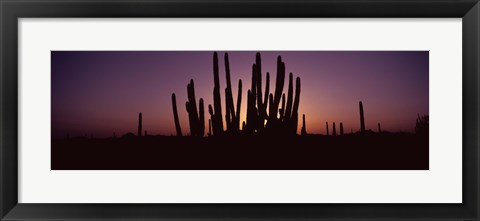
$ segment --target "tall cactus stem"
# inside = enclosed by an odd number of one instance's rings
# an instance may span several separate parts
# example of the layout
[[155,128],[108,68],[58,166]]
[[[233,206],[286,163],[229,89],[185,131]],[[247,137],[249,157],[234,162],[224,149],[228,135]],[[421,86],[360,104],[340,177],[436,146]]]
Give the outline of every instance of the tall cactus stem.
[[343,124],[344,123],[340,122],[340,135],[343,136],[344,134]]
[[214,62],[213,66],[214,74],[214,93],[213,91],[214,97],[214,116],[213,120],[212,125],[214,129],[214,133],[218,134],[223,133],[223,118],[221,105],[220,84],[219,77],[218,56],[217,52],[214,52]]
[[361,100],[359,103],[360,119],[360,131],[363,132],[365,131],[365,127],[364,116],[363,104]]
[[328,122],[326,122],[326,135],[329,136],[329,131]]
[[302,117],[303,118],[302,122],[302,126],[301,133],[302,135],[306,135],[307,134],[306,130],[305,115],[304,113]]

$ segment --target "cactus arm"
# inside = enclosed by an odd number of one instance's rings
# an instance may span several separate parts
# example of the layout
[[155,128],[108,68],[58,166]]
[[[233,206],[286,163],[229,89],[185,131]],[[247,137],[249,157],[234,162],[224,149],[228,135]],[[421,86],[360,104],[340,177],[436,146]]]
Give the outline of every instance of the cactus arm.
[[199,111],[198,128],[199,126],[198,136],[203,137],[204,135],[205,129],[205,125],[204,108],[204,103],[203,98],[200,98],[199,103]]
[[285,106],[285,94],[284,92],[282,96],[281,109],[279,110],[280,116],[280,120],[282,121],[284,120]]
[[239,79],[238,88],[237,103],[235,119],[236,125],[236,130],[239,130],[240,122],[241,110],[242,92],[242,81],[240,80]]
[[293,94],[293,75],[290,71],[289,78],[289,80],[288,89],[286,110],[284,116],[285,114],[285,120],[286,122],[290,121],[292,113]]
[[271,114],[270,112],[270,117],[275,118],[277,118],[278,107],[283,91],[284,82],[285,76],[285,63],[282,62],[281,56],[278,56],[277,61],[277,71],[276,84],[274,97],[273,108],[272,107],[273,112]]
[[221,103],[220,87],[219,76],[218,59],[218,55],[215,51],[214,54],[214,68],[213,66],[214,72],[214,115],[215,117],[213,118],[214,122],[213,121],[214,132],[214,134],[216,130],[218,134],[219,133],[223,132],[222,112]]

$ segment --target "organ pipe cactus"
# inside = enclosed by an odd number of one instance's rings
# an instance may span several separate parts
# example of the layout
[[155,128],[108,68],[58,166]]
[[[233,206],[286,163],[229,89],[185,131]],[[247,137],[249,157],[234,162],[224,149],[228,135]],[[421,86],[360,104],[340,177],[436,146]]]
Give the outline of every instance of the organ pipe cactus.
[[297,76],[296,81],[295,96],[294,105],[292,110],[292,114],[291,121],[292,119],[291,128],[293,133],[296,133],[298,124],[298,111],[300,99],[300,95],[301,85],[300,78],[298,77]]
[[237,102],[236,112],[235,116],[235,120],[236,128],[238,128],[238,130],[240,130],[239,125],[240,127],[241,108],[242,96],[242,80],[239,80],[238,85]]
[[259,117],[257,124],[257,129],[260,133],[262,131],[264,127],[265,121],[268,117],[267,113],[267,109],[269,94],[269,89],[270,79],[269,72],[266,73],[266,81],[265,88],[264,97],[262,97],[262,74],[261,61],[261,57],[260,53],[257,53],[256,56],[255,65],[254,63],[253,68],[254,73],[253,75],[255,80],[254,84],[256,85],[256,91],[257,95],[256,97],[257,101],[258,119]]
[[326,135],[329,136],[329,131],[328,122],[326,122]]
[[205,125],[204,114],[204,103],[202,98],[200,98],[199,103],[199,109],[197,112],[197,108],[195,95],[194,82],[192,78],[187,86],[188,100],[186,103],[186,109],[188,113],[189,117],[190,132],[191,136],[195,136],[202,137],[204,136]]
[[246,125],[243,127],[246,132],[250,134],[251,134],[255,133],[257,122],[258,117],[257,116],[257,109],[255,105],[255,98],[254,98],[252,90],[248,90],[247,95],[247,108]]
[[344,134],[343,124],[344,123],[340,122],[340,136],[343,136]]
[[225,113],[226,118],[227,132],[234,133],[239,132],[241,102],[242,96],[242,83],[239,79],[238,87],[237,108],[235,112],[235,110],[233,98],[231,82],[230,75],[230,70],[228,53],[225,53],[224,59],[225,63],[226,81],[227,86],[225,90],[226,106],[226,115]]
[[291,117],[292,112],[293,96],[293,73],[290,73],[289,76],[289,80],[287,96],[286,110],[284,120],[285,122],[289,122]]
[[284,121],[283,120],[285,115],[285,94],[283,94],[282,97],[281,109],[279,111],[280,116],[280,120]]
[[223,133],[223,126],[221,102],[220,87],[219,75],[218,60],[218,56],[216,52],[214,52],[214,62],[213,66],[214,74],[214,88],[213,95],[214,101],[213,113],[211,113],[212,117],[212,121],[213,133],[215,135],[219,135]]
[[209,129],[208,136],[211,136],[212,134],[212,130],[211,119],[209,119]]
[[304,113],[303,115],[302,126],[301,133],[302,135],[306,135],[307,134],[306,130],[305,115]]
[[255,133],[258,125],[258,110],[256,106],[257,92],[256,93],[257,87],[257,79],[256,74],[257,76],[255,63],[252,67],[251,90],[248,90],[247,97],[247,111],[246,132],[250,134],[251,134]]
[[277,72],[275,90],[272,103],[270,104],[274,105],[268,110],[270,111],[271,109],[271,112],[269,112],[269,120],[272,121],[271,123],[275,124],[277,120],[278,109],[283,92],[284,83],[285,79],[285,64],[282,60],[281,56],[277,56]]
[[363,104],[361,100],[359,103],[360,119],[360,131],[363,132],[365,131],[365,127],[364,116]]
[[[248,134],[289,134],[296,134],[298,125],[298,111],[300,99],[301,84],[299,76],[296,79],[294,94],[293,78],[293,74],[289,73],[289,84],[287,94],[283,93],[283,89],[285,81],[285,64],[280,56],[277,57],[277,73],[274,92],[270,93],[270,75],[267,71],[266,78],[265,90],[262,92],[262,71],[261,56],[258,52],[255,58],[255,62],[252,66],[251,88],[247,92],[247,104],[246,121],[243,122],[241,130]],[[242,94],[242,80],[238,81],[238,95],[236,105],[233,98],[229,60],[228,54],[224,54],[226,78],[225,99],[225,115],[222,115],[219,74],[218,53],[214,52],[213,61],[214,84],[213,97],[213,104],[208,105],[208,111],[210,115],[209,124],[209,135],[235,134],[240,131],[240,122]],[[186,108],[189,115],[190,133],[193,136],[204,136],[203,99],[200,99],[198,110],[196,105],[193,78],[187,86],[188,98],[186,104]],[[174,111],[175,124],[177,131],[177,136],[181,136],[181,130],[178,119],[178,114],[176,110],[176,101],[174,93],[172,96],[172,107]],[[226,120],[226,131],[224,131],[223,124],[223,116]],[[281,107],[279,107],[281,100]]]

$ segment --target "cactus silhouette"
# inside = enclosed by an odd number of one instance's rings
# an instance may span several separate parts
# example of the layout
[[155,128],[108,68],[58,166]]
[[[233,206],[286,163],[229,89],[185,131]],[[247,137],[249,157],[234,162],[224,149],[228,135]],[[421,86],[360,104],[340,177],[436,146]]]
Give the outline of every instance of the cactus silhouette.
[[[262,99],[261,90],[261,63],[260,65],[261,58],[257,52],[256,59],[256,64],[252,64],[252,69],[251,88],[247,95],[247,116],[246,127],[247,133],[251,134],[257,132],[261,132],[263,129],[263,123],[266,113],[263,109],[264,107]],[[266,95],[268,98],[268,93]]]
[[285,92],[284,94],[283,92],[282,97],[281,109],[279,109],[280,120],[283,121],[285,116]]
[[291,117],[292,112],[293,96],[293,75],[291,72],[289,75],[289,82],[288,86],[287,99],[285,117],[285,122],[289,122]]
[[257,107],[258,113],[257,130],[260,132],[264,129],[265,125],[265,121],[266,121],[268,117],[267,112],[267,108],[269,96],[269,89],[270,79],[269,72],[266,73],[266,81],[265,88],[264,97],[262,97],[262,76],[261,61],[261,57],[260,53],[256,53],[256,58],[255,63],[252,68],[255,73],[253,74],[255,79],[256,91]]
[[281,56],[277,56],[277,72],[274,95],[273,93],[268,97],[274,99],[269,102],[269,115],[267,123],[267,127],[274,128],[280,127],[279,126],[279,120],[277,116],[278,114],[279,106],[281,98],[282,97],[285,78],[285,64],[282,60]]
[[140,137],[142,136],[142,113],[140,112],[138,116],[138,127],[137,136]]
[[172,93],[172,105],[174,117],[175,126],[176,130],[177,136],[182,136],[182,133],[180,125],[179,120],[177,109],[176,98],[175,93]]
[[344,134],[343,124],[344,123],[340,122],[340,135],[343,136]]
[[214,101],[213,112],[210,112],[212,121],[213,133],[215,135],[221,135],[223,132],[223,124],[222,113],[221,102],[220,87],[219,76],[218,57],[217,52],[214,52],[214,60],[213,64],[214,76],[214,90],[213,95]]
[[246,125],[243,127],[246,133],[251,134],[255,133],[257,122],[257,109],[255,105],[255,98],[254,98],[252,90],[248,90],[247,95],[247,108]]
[[382,133],[381,127],[380,123],[377,124],[378,128],[378,133]]
[[[252,66],[251,88],[247,92],[247,102],[246,119],[240,128],[242,93],[242,80],[238,81],[238,90],[236,106],[233,97],[231,82],[231,74],[228,53],[224,54],[226,80],[225,97],[225,116],[222,115],[219,74],[218,53],[214,52],[213,61],[214,82],[213,99],[213,104],[208,104],[208,111],[210,115],[209,124],[209,135],[236,134],[240,132],[248,134],[264,134],[297,134],[298,120],[298,111],[300,99],[301,84],[299,76],[296,78],[295,89],[295,95],[293,84],[293,73],[289,73],[289,86],[287,95],[283,91],[285,76],[285,64],[282,60],[281,56],[277,56],[277,73],[274,92],[270,94],[270,74],[266,71],[266,84],[263,92],[261,54],[257,53],[255,58],[255,62]],[[194,83],[192,78],[187,86],[188,98],[186,105],[190,127],[190,132],[191,136],[204,136],[204,126],[203,99],[200,99],[198,110],[196,104]],[[172,106],[174,114],[175,125],[177,130],[177,137],[182,134],[178,119],[175,94],[172,94]],[[226,120],[226,131],[223,127],[223,116]]]
[[188,101],[186,103],[186,109],[188,113],[189,118],[190,132],[191,136],[195,136],[202,137],[204,136],[204,123],[205,125],[204,118],[204,105],[203,100],[204,99],[200,98],[199,103],[199,109],[197,112],[197,108],[195,94],[194,82],[192,78],[187,86]]
[[292,115],[291,120],[292,118],[291,128],[293,133],[296,134],[298,125],[298,111],[300,99],[300,94],[301,86],[300,79],[298,76],[296,79],[295,98],[293,107],[292,111]]
[[304,113],[303,115],[302,126],[301,133],[302,135],[306,135],[307,134],[306,130],[305,115]]
[[232,91],[230,74],[230,70],[228,53],[225,53],[224,59],[225,63],[226,81],[227,86],[225,90],[226,112],[225,116],[226,120],[227,130],[228,133],[236,133],[239,131],[241,101],[242,97],[242,82],[243,81],[239,80],[238,87],[237,108],[235,112],[235,110]]
[[208,136],[211,136],[212,134],[212,130],[211,119],[209,119],[209,129]]
[[235,117],[234,122],[235,133],[236,132],[240,131],[240,125],[241,111],[242,93],[242,80],[239,80],[238,85],[237,102]]
[[364,113],[362,101],[359,102],[360,119],[360,131],[363,132],[365,131]]
[[199,101],[199,106],[200,110],[199,115],[199,120],[198,124],[199,124],[198,136],[203,137],[205,132],[205,126],[204,109],[204,103],[202,97]]
[[329,136],[329,131],[328,122],[326,122],[326,135]]
[[[251,134],[255,133],[262,134],[265,129],[266,134],[276,134],[280,133],[285,134],[296,134],[298,125],[298,110],[300,95],[300,78],[297,77],[296,82],[295,100],[294,102],[293,87],[293,74],[290,72],[289,79],[289,88],[286,100],[283,90],[285,79],[285,64],[282,60],[281,56],[277,56],[277,73],[274,92],[270,93],[269,83],[270,85],[270,76],[268,71],[266,74],[266,82],[264,94],[262,92],[262,80],[261,57],[260,52],[256,54],[255,62],[252,66],[252,81],[250,90],[247,93],[247,112],[246,127],[243,127],[245,132]],[[281,101],[281,108],[279,106]]]
[[232,120],[235,116],[234,110],[233,97],[231,87],[230,72],[228,55],[226,52],[224,56],[225,66],[226,80],[225,97],[225,101],[226,111],[225,115],[226,121],[227,131],[231,131],[233,130],[232,126]]

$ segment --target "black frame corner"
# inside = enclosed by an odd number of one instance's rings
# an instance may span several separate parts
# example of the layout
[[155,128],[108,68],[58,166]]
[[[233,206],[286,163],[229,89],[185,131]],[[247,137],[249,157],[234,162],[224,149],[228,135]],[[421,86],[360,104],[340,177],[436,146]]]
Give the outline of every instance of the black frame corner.
[[[142,1],[128,0],[0,0],[0,85],[0,220],[43,220],[58,219],[62,220],[105,219],[150,220],[217,219],[250,219],[255,220],[288,219],[337,220],[355,220],[378,219],[401,220],[480,220],[479,201],[479,120],[480,22],[480,4],[478,0],[332,0],[261,0],[257,1],[215,0],[146,0]],[[452,17],[462,18],[463,24],[463,120],[463,204],[18,204],[18,79],[18,41],[18,19],[25,17],[37,18],[50,17],[58,18],[65,17],[111,18],[128,17],[261,17],[365,17],[381,18],[390,17],[429,17],[433,18]]]

